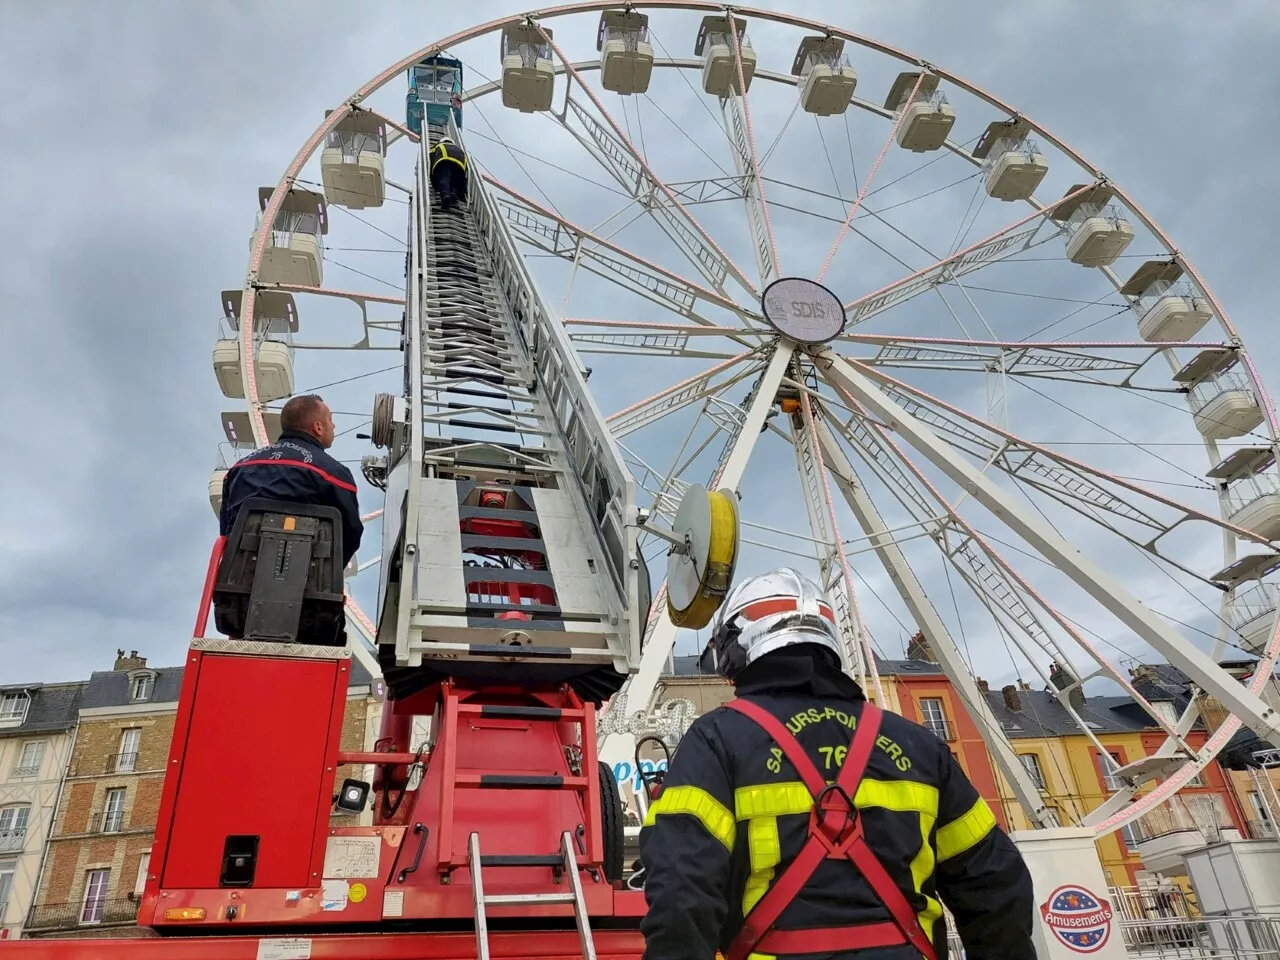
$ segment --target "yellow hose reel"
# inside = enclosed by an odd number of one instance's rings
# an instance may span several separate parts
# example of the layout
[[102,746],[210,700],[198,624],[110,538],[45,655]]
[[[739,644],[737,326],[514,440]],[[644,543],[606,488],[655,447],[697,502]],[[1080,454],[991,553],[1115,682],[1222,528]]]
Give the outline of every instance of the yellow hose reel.
[[667,607],[673,626],[689,629],[701,629],[709,623],[730,589],[739,550],[740,535],[736,493],[728,489],[709,491],[699,483],[689,487],[681,502],[672,525],[672,539],[684,543],[673,547],[667,562]]

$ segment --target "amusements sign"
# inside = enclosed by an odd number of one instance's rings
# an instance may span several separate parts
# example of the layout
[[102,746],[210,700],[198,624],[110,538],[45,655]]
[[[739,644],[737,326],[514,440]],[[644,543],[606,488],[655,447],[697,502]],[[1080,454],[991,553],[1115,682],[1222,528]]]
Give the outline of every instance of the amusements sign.
[[1111,932],[1113,912],[1109,902],[1080,886],[1066,885],[1054,890],[1040,909],[1042,919],[1057,940],[1072,951],[1087,954],[1097,952],[1108,942]]

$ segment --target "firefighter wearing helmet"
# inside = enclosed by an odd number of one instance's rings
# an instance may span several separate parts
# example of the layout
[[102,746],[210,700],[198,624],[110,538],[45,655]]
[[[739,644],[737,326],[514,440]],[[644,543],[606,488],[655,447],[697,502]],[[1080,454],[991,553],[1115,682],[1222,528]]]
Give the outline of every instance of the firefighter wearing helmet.
[[464,150],[447,136],[443,136],[436,141],[431,150],[430,155],[429,177],[442,211],[449,211],[457,204],[466,200],[467,188],[467,156]]
[[854,957],[860,960],[946,960],[945,904],[954,916],[968,960],[1034,960],[1032,881],[1022,857],[944,744],[927,729],[869,704],[859,686],[843,672],[833,609],[817,585],[790,568],[747,579],[731,590],[714,620],[706,658],[734,685],[737,699],[700,717],[684,736],[639,835],[648,911],[642,923],[646,960],[750,960],[779,957]]

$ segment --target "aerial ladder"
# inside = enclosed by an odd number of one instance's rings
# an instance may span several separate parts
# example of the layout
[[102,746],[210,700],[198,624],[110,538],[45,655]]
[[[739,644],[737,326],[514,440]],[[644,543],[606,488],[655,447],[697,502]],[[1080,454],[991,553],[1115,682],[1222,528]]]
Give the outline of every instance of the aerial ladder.
[[[427,155],[444,134],[463,144],[458,104],[439,110],[410,98],[408,120],[421,136],[409,214],[403,331],[404,391],[375,397],[371,440],[385,453],[365,458],[363,474],[385,493],[375,640],[385,693],[379,737],[371,751],[339,748],[354,644],[345,632],[340,516],[330,508],[251,499],[213,549],[184,677],[139,922],[151,940],[35,941],[14,945],[35,955],[230,958],[393,957],[640,956],[644,895],[623,883],[623,809],[614,775],[598,758],[596,712],[637,668],[652,604],[648,572],[636,541],[642,527],[670,541],[669,573],[697,595],[705,619],[727,591],[737,550],[737,518],[724,493],[691,487],[679,532],[653,529],[637,509],[633,482],[594,402],[568,338],[542,298],[480,177],[471,175],[467,200],[445,213],[433,196]],[[699,579],[718,549],[716,582]],[[421,719],[429,718],[426,740],[414,740]],[[206,636],[210,611],[221,636]]]

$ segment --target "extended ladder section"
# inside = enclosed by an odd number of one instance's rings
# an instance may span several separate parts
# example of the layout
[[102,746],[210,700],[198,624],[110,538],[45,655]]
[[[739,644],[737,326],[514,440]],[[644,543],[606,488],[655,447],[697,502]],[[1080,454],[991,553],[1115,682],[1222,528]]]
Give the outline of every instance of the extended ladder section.
[[458,128],[425,127],[411,210],[404,341],[407,395],[390,416],[379,628],[380,659],[394,698],[449,676],[470,682],[573,683],[581,696],[596,702],[611,695],[638,661],[642,617],[648,605],[639,571],[633,482],[586,387],[585,376],[559,322],[545,305],[480,177],[471,172],[467,200],[444,212],[433,195],[429,177],[430,145],[446,134],[461,144]]

